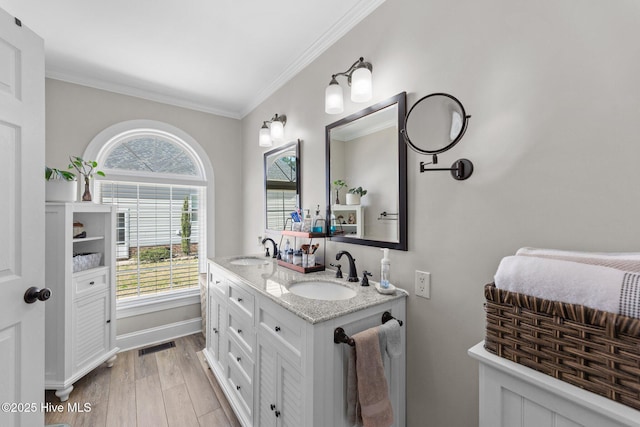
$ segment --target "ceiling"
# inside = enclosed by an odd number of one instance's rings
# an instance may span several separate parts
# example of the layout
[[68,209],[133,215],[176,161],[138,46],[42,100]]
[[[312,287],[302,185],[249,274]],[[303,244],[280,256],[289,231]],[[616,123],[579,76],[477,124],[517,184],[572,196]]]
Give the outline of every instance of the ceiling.
[[47,77],[135,96],[234,118],[242,118],[312,61],[385,0],[329,0],[317,1],[285,0],[56,0],[0,0],[0,7],[21,21],[45,40],[46,68]]

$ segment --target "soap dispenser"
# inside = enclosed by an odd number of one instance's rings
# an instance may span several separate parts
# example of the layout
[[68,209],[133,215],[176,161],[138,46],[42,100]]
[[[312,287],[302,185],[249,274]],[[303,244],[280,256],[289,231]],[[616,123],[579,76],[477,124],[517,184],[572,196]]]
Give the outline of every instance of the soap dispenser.
[[312,232],[317,233],[323,233],[324,231],[325,218],[323,218],[320,214],[320,208],[318,204],[316,209],[314,218],[313,219]]
[[309,209],[305,209],[305,214],[303,222],[302,231],[305,232],[311,232],[312,222]]
[[380,250],[384,251],[383,252],[383,257],[381,261],[380,287],[384,289],[389,288],[390,282],[390,268],[389,249],[385,248]]

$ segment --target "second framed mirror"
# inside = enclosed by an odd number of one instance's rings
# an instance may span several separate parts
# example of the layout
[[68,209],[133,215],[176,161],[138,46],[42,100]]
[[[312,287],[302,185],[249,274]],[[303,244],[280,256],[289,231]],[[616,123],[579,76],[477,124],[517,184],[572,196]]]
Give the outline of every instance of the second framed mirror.
[[407,149],[400,132],[406,112],[406,93],[403,92],[388,99],[344,118],[326,127],[326,155],[327,233],[334,241],[402,250],[407,250]]

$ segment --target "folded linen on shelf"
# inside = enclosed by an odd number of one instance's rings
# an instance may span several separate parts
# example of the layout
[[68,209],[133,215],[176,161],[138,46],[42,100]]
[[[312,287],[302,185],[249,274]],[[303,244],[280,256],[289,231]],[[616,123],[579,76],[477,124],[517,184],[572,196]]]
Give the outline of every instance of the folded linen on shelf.
[[640,274],[628,272],[613,268],[577,262],[528,256],[509,256],[502,259],[494,278],[496,287],[502,289],[550,300],[582,305],[592,308],[636,318],[640,318]]
[[519,249],[515,254],[519,256],[533,256],[543,258],[570,261],[619,269],[623,271],[640,273],[640,253],[606,253],[584,252],[561,250],[524,247]]

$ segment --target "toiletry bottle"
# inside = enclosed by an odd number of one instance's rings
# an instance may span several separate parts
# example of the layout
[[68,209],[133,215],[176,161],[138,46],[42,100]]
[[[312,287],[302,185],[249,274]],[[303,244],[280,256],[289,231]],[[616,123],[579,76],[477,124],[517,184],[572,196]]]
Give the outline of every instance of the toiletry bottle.
[[380,286],[385,289],[389,288],[390,280],[390,259],[388,258],[389,252],[389,248],[380,249],[383,251],[383,257],[381,261],[381,265]]
[[309,209],[305,209],[305,214],[302,229],[303,232],[311,232],[311,226],[312,220],[311,218]]
[[288,238],[285,243],[284,249],[283,254],[284,252],[284,256],[283,260],[286,262],[290,262],[288,258],[288,254],[290,247],[290,242]]
[[323,233],[324,231],[325,218],[323,218],[320,214],[320,208],[318,204],[315,213],[315,217],[313,218],[313,222],[312,231],[315,233]]

